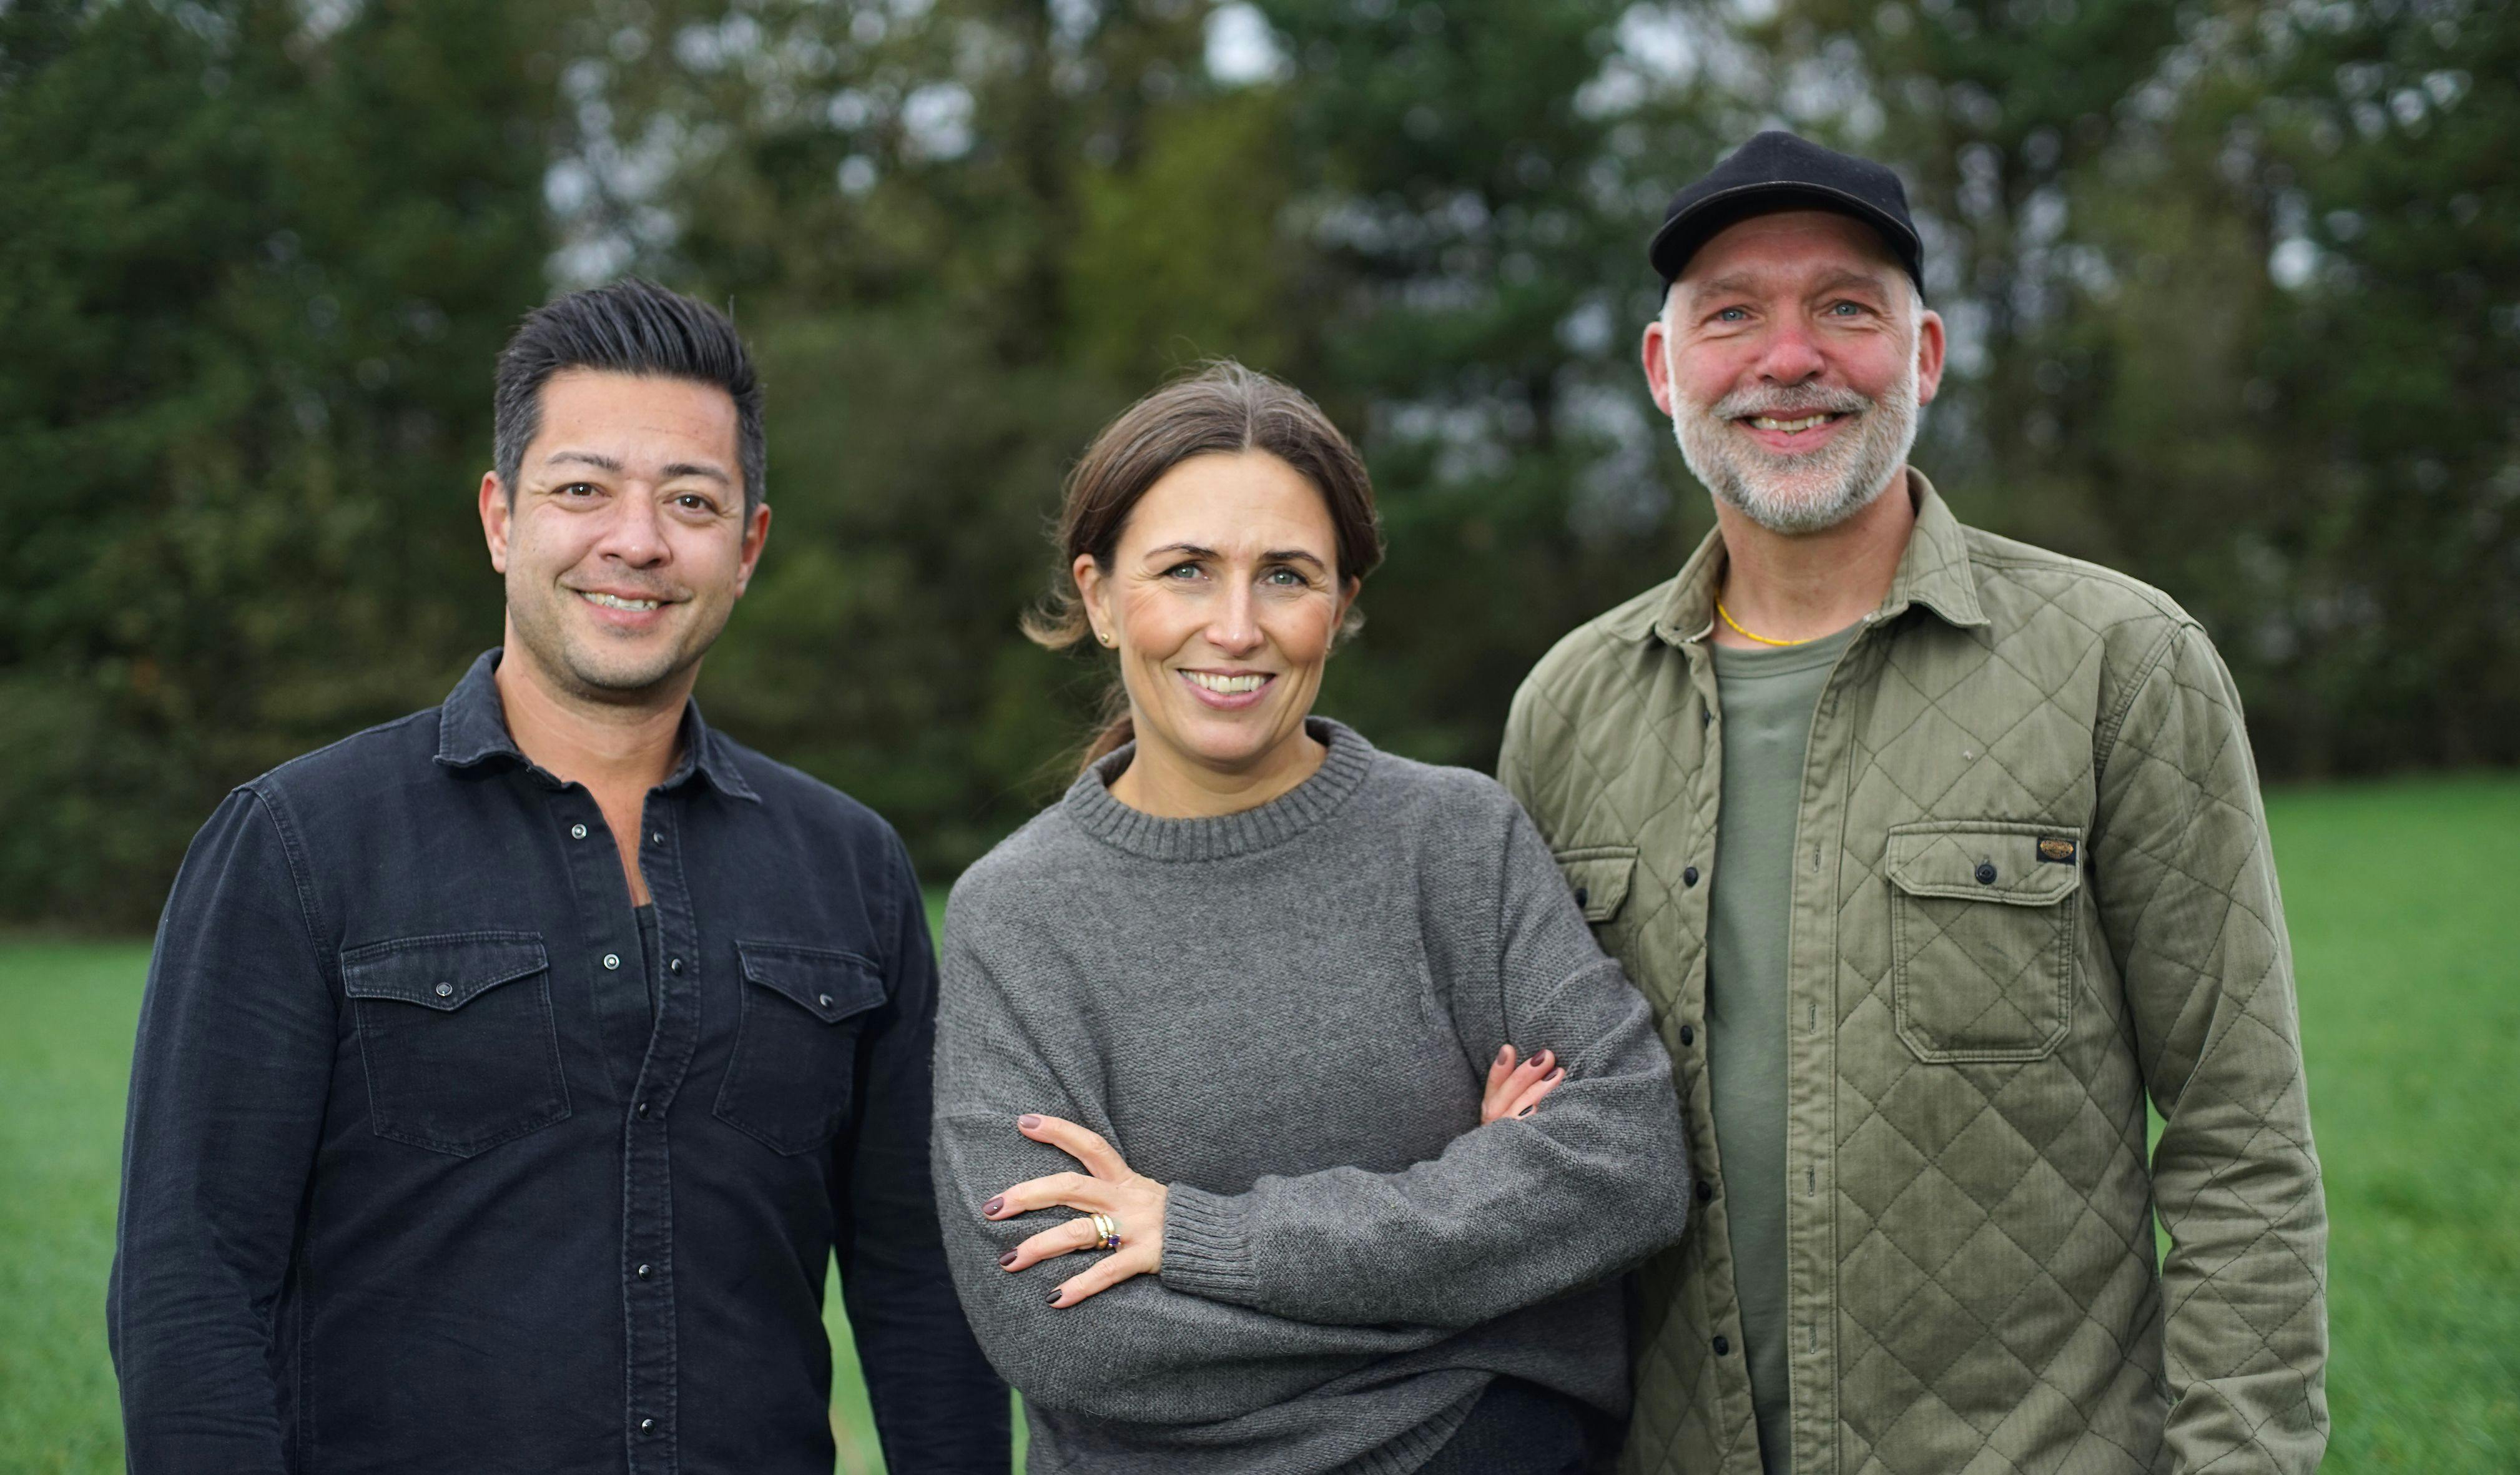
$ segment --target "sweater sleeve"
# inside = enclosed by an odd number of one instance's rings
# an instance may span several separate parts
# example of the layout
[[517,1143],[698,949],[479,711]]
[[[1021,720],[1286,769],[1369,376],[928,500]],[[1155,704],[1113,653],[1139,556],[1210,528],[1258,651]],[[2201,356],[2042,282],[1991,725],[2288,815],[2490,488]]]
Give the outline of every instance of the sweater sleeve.
[[996,1261],[1025,1238],[1075,1215],[1060,1208],[995,1222],[983,1218],[981,1204],[1012,1184],[1077,1167],[1064,1153],[1022,1137],[1013,1121],[1026,1111],[1058,1115],[1094,1130],[1127,1155],[1087,1076],[1088,1062],[1054,1059],[1034,1039],[1005,991],[1027,980],[994,971],[971,942],[967,905],[959,896],[946,929],[937,1024],[932,1167],[945,1251],[966,1313],[992,1365],[1029,1400],[1064,1411],[1119,1421],[1182,1425],[1229,1419],[1284,1403],[1381,1358],[1428,1347],[1449,1334],[1434,1327],[1313,1324],[1191,1295],[1143,1274],[1065,1310],[1048,1307],[1049,1294],[1081,1266],[1069,1256],[1009,1274]]
[[1691,1186],[1672,1068],[1642,998],[1598,948],[1533,824],[1503,795],[1493,975],[1454,980],[1454,991],[1495,990],[1489,1009],[1462,999],[1456,1009],[1499,1017],[1519,1049],[1556,1050],[1568,1077],[1529,1117],[1493,1122],[1459,1136],[1438,1157],[1391,1174],[1340,1167],[1292,1177],[1263,1177],[1246,1191],[1227,1196],[1177,1184],[1170,1188],[1162,1278],[1168,1288],[1309,1323],[1409,1323],[1463,1328],[1623,1271],[1682,1235]]

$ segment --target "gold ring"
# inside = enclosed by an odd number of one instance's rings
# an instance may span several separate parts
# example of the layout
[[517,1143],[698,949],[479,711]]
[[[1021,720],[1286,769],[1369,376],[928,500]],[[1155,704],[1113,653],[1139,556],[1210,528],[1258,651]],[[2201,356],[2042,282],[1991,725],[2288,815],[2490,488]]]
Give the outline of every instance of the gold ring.
[[1121,1243],[1118,1224],[1110,1215],[1095,1212],[1091,1217],[1091,1223],[1097,1234],[1099,1247],[1105,1250],[1117,1250]]

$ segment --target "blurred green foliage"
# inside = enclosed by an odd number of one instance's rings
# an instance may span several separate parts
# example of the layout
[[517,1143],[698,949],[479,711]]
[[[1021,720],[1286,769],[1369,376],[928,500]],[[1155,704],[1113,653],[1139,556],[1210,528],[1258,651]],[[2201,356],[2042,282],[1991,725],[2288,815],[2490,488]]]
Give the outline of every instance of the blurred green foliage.
[[1967,517],[2151,579],[2206,619],[2242,680],[2263,763],[2288,775],[2520,758],[2520,13],[2509,0],[1927,0],[1640,6],[1600,0],[16,0],[0,7],[0,451],[9,600],[0,623],[0,917],[144,925],[193,828],[227,784],[359,727],[433,701],[499,626],[471,503],[488,455],[490,359],[517,317],[555,291],[634,269],[732,307],[770,382],[771,552],[701,685],[713,721],[874,803],[939,877],[964,866],[1056,788],[1101,693],[1096,666],[1025,646],[1013,620],[1054,572],[1044,533],[1063,471],[1102,421],[1177,367],[1227,353],[1303,385],[1366,446],[1392,539],[1362,638],[1333,662],[1324,704],[1400,751],[1484,766],[1515,682],[1560,633],[1674,568],[1710,519],[1635,371],[1635,333],[1657,303],[1640,249],[1669,193],[1756,127],[1779,123],[1897,163],[1927,225],[1931,298],[1953,323],[1956,366],[1916,457]]

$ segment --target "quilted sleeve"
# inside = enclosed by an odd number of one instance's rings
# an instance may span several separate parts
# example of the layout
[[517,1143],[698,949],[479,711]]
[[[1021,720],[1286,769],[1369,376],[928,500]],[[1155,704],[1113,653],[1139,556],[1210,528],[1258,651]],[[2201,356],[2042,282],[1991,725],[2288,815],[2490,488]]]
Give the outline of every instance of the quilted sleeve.
[[2164,1123],[2152,1163],[2156,1202],[2171,1243],[2164,1266],[2169,1447],[2177,1471],[2312,1472],[2326,1442],[2325,1210],[2308,1112],[2289,948],[2253,761],[2231,679],[2200,630],[2184,624],[2167,635],[2111,731],[2105,729],[2093,877],[2107,942],[2120,966],[2148,1093]]
[[1554,836],[1561,818],[1552,807],[1554,792],[1544,792],[1537,776],[1551,767],[1552,745],[1565,741],[1565,725],[1542,686],[1540,673],[1534,672],[1517,691],[1510,705],[1498,762],[1497,778],[1547,836]]

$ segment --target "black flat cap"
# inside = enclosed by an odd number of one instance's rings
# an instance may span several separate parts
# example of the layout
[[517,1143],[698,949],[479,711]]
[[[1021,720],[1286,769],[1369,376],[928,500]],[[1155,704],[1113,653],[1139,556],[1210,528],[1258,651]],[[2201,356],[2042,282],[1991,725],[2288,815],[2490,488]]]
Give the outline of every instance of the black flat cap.
[[1758,134],[1675,197],[1648,247],[1649,260],[1667,286],[1681,274],[1693,254],[1719,231],[1749,216],[1787,208],[1821,208],[1849,215],[1874,226],[1922,292],[1921,247],[1899,178],[1885,165],[1820,147],[1787,132],[1773,130]]

